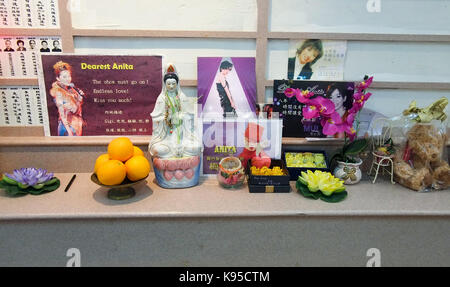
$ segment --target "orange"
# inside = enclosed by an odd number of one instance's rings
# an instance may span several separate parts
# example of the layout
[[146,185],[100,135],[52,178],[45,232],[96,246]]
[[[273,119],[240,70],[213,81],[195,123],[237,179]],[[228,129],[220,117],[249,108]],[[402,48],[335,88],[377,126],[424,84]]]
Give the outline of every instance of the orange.
[[148,160],[143,156],[134,156],[128,160],[125,164],[126,168],[126,172],[128,179],[132,181],[136,181],[144,178],[149,174],[150,170],[150,165]]
[[100,166],[97,172],[97,175],[98,179],[102,184],[107,185],[116,185],[122,183],[126,176],[126,168],[124,164],[120,161],[116,160],[109,160]]
[[110,159],[108,154],[103,154],[99,156],[96,160],[94,169],[94,173],[97,173],[98,168],[105,163]]
[[125,137],[120,137],[115,139],[114,139],[109,143],[108,148],[108,153],[110,157],[110,159],[118,160],[124,162],[131,158],[134,154],[134,150],[133,145],[129,138]]
[[134,152],[133,156],[137,156],[139,155],[144,156],[144,154],[142,150],[138,147],[137,146],[133,146],[134,150]]

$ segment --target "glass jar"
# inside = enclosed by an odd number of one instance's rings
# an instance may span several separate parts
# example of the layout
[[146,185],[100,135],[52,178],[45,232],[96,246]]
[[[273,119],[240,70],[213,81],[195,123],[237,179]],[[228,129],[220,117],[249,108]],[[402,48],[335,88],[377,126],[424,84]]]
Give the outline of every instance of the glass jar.
[[245,172],[241,162],[239,158],[235,157],[225,157],[220,161],[219,166],[217,177],[219,183],[222,187],[227,188],[235,188],[240,187],[243,183],[245,179]]

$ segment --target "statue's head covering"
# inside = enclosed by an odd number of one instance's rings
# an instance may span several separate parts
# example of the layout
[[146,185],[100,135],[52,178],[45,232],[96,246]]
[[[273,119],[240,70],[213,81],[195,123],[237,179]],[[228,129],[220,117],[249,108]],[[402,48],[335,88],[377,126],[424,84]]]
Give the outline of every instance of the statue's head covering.
[[167,79],[175,79],[178,85],[179,81],[178,74],[174,65],[170,63],[169,63],[166,68],[164,72],[164,77],[163,79],[164,83],[165,83]]

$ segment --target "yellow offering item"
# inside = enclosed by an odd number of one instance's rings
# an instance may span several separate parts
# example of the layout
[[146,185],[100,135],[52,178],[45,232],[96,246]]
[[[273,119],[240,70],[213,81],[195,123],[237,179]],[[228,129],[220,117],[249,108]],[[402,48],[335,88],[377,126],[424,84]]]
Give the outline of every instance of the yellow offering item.
[[116,160],[108,160],[108,161],[101,165],[97,171],[97,175],[98,179],[102,184],[107,185],[117,185],[121,183],[122,183],[126,176],[126,168],[124,164],[120,161]]
[[108,154],[103,154],[99,156],[96,160],[94,168],[94,173],[98,173],[96,172],[98,171],[99,167],[105,163],[110,160],[110,158]]
[[253,166],[251,168],[251,173],[254,175],[276,176],[280,176],[285,175],[285,174],[281,168],[277,166],[276,166],[271,169],[267,167],[258,168]]
[[134,155],[134,148],[132,143],[129,138],[123,137],[113,139],[109,144],[108,147],[108,153],[111,159],[118,160],[124,162],[129,159]]
[[317,170],[313,173],[310,169],[306,172],[301,172],[299,179],[303,184],[307,185],[308,189],[312,192],[316,192],[319,190],[327,196],[329,196],[334,193],[342,192],[345,188],[344,187],[344,181],[339,179],[335,177],[329,172],[324,172]]
[[150,165],[147,159],[143,156],[134,156],[128,160],[125,164],[126,168],[126,174],[129,180],[134,181],[136,181],[146,177],[149,174],[150,170]]
[[137,156],[141,155],[139,156],[144,156],[144,154],[142,150],[138,147],[137,146],[133,146],[134,152],[133,156]]
[[287,167],[302,168],[327,168],[325,158],[325,156],[321,153],[302,152],[304,153],[287,153],[285,154],[286,162]]

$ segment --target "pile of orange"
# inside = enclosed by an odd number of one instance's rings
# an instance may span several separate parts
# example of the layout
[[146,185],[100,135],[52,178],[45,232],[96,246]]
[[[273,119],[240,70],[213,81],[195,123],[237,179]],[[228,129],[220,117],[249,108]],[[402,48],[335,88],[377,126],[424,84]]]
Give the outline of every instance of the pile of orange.
[[126,137],[120,137],[112,140],[108,146],[108,153],[100,155],[96,160],[94,168],[94,172],[101,183],[105,185],[116,185],[122,183],[127,178],[131,181],[137,181],[146,177],[150,171],[150,163],[145,157],[141,149],[133,145],[130,139]]

